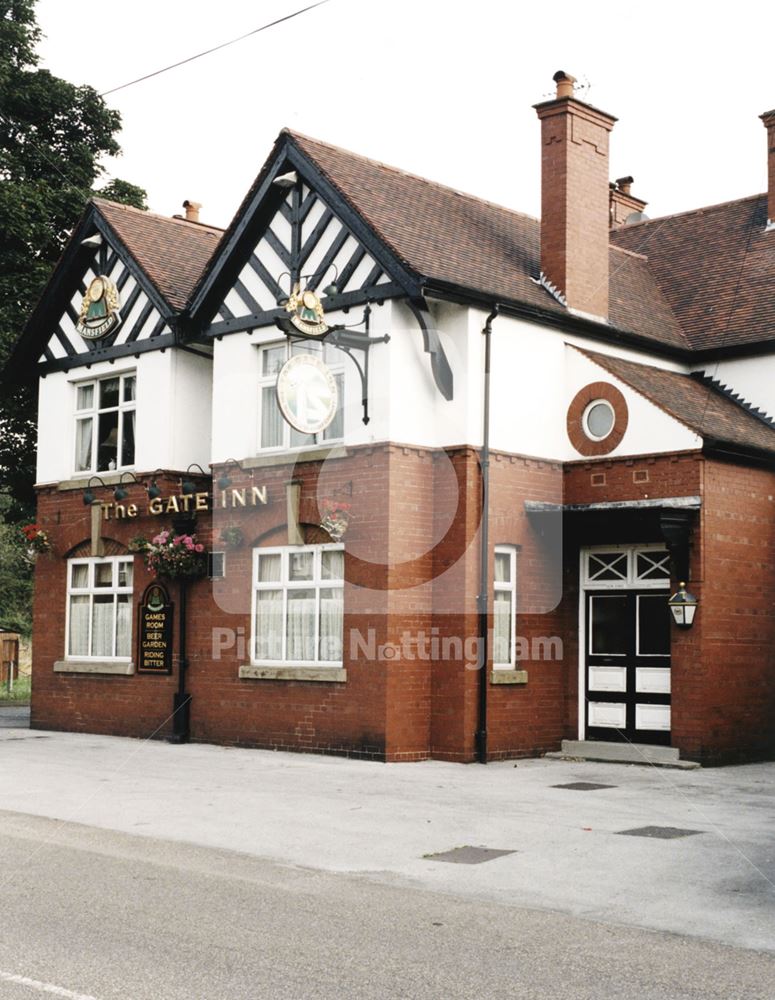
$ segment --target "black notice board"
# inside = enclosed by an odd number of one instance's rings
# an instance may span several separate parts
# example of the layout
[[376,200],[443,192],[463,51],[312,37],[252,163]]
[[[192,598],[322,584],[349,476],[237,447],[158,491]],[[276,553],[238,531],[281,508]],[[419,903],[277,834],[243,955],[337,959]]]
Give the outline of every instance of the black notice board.
[[138,657],[137,672],[169,675],[172,671],[173,629],[173,607],[166,590],[160,583],[153,583],[146,589],[139,609],[138,624]]

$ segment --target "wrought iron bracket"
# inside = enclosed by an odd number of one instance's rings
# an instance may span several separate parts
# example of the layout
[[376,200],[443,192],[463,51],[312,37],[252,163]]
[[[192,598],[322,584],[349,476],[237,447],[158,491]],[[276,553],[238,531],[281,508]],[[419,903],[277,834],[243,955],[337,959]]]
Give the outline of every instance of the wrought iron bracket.
[[[367,426],[370,420],[369,409],[369,396],[370,350],[375,345],[388,343],[391,338],[388,334],[376,337],[369,336],[371,305],[366,305],[361,321],[350,326],[338,325],[331,326],[325,334],[318,336],[304,334],[286,318],[276,318],[275,323],[289,340],[321,342],[329,343],[338,348],[350,358],[359,374],[361,383],[361,397],[363,412],[363,423]],[[357,327],[364,327],[364,333],[355,332]]]

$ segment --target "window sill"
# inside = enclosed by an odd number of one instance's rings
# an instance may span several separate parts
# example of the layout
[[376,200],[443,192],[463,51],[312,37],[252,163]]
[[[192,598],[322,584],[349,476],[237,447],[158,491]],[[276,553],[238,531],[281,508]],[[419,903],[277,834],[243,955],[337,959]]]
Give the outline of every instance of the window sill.
[[100,473],[74,473],[70,479],[57,483],[57,491],[62,492],[73,490],[84,490],[90,478],[98,477],[103,480],[104,484],[107,486],[119,484],[122,476],[126,473],[130,472],[134,474],[135,466],[131,466],[117,471],[112,471]]
[[494,685],[498,685],[502,684],[509,685],[525,685],[528,681],[528,674],[527,670],[493,669],[491,673],[490,682]]
[[314,682],[344,683],[347,679],[347,669],[326,667],[265,666],[248,664],[239,667],[239,678],[257,680],[282,680]]
[[342,441],[323,444],[319,446],[302,449],[277,451],[273,450],[239,462],[242,470],[247,470],[277,466],[309,461],[321,461],[332,455],[332,457],[346,457],[347,453],[344,445]]
[[120,675],[131,675],[135,673],[134,663],[130,661],[90,660],[61,660],[54,663],[54,672]]

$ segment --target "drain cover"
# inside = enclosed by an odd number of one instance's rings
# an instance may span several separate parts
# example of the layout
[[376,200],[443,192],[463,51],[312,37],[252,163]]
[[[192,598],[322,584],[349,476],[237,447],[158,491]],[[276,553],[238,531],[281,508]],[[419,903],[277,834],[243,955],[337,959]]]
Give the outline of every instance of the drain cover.
[[621,835],[636,836],[659,839],[673,839],[700,834],[704,831],[669,827],[649,826],[617,832]]
[[463,846],[443,852],[425,855],[423,859],[460,864],[478,864],[515,853],[513,850],[503,850],[469,846]]
[[619,786],[610,785],[592,782],[580,781],[550,786],[554,788],[587,791],[610,788],[615,788]]

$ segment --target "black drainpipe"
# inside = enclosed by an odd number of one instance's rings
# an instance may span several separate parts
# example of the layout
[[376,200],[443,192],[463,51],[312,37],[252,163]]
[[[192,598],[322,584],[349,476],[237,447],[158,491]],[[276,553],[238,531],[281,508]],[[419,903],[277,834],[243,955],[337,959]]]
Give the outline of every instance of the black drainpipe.
[[488,614],[489,604],[489,522],[490,410],[490,379],[492,322],[499,312],[499,307],[496,303],[487,317],[482,333],[485,338],[483,423],[483,443],[480,462],[482,481],[482,511],[480,533],[480,568],[479,593],[477,598],[479,627],[478,638],[479,654],[478,658],[479,674],[478,727],[476,734],[476,743],[478,762],[487,764],[487,707],[489,644]]
[[[182,576],[179,580],[179,631],[178,660],[178,688],[173,697],[172,733],[168,738],[168,742],[179,744],[189,743],[190,738],[191,695],[186,690],[186,676],[189,663],[187,652],[187,598],[188,580]],[[195,517],[183,516],[173,519],[173,529],[178,534],[194,534],[197,526]]]
[[191,696],[186,689],[186,675],[188,667],[188,661],[186,644],[187,590],[187,582],[185,578],[181,578],[179,582],[179,652],[178,675],[178,689],[173,698],[173,733],[167,740],[172,743],[187,743],[190,738],[190,716]]

